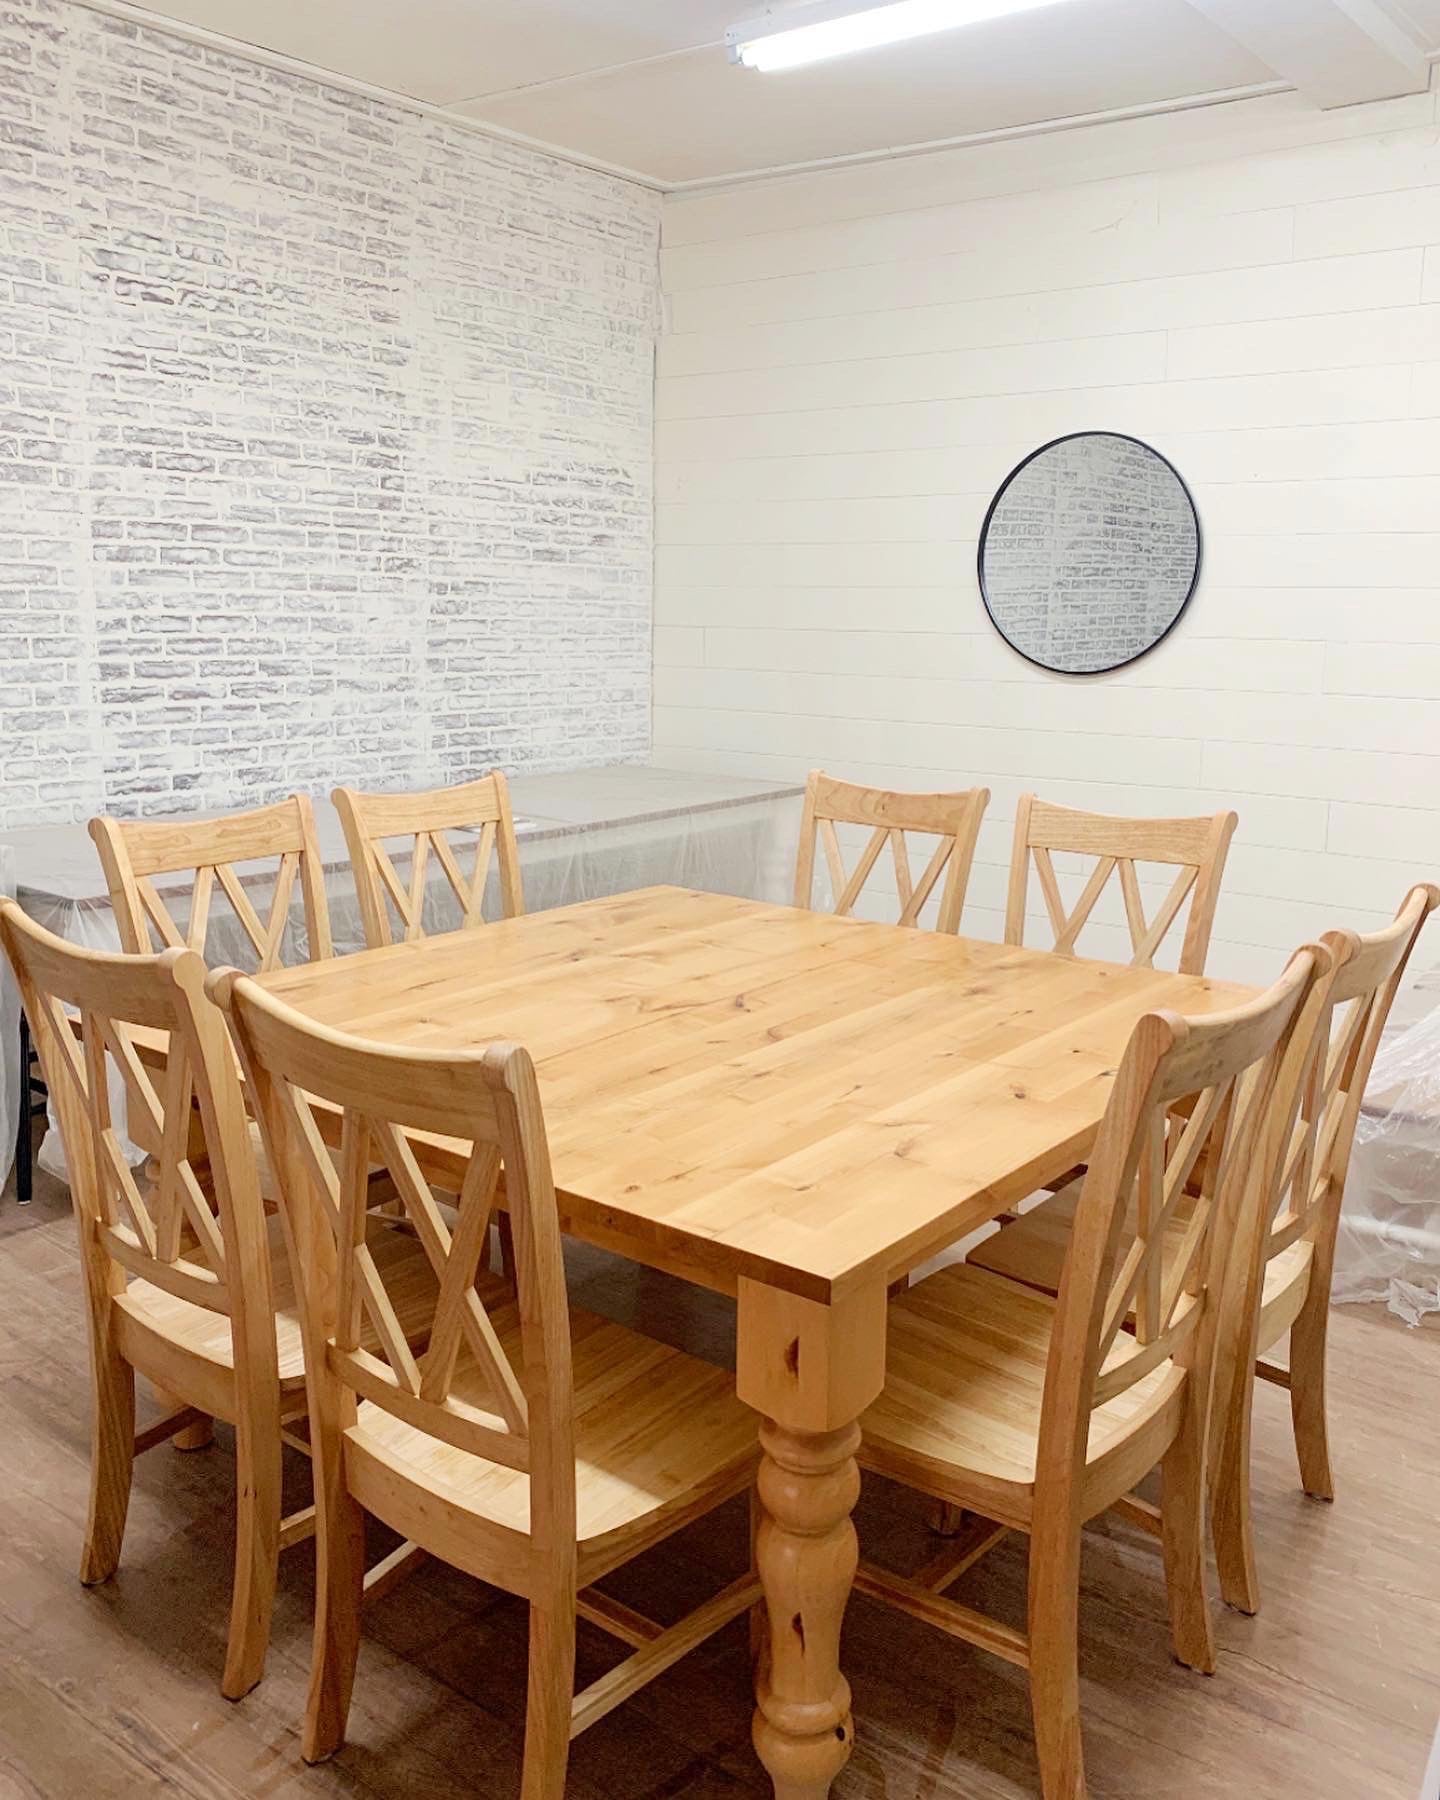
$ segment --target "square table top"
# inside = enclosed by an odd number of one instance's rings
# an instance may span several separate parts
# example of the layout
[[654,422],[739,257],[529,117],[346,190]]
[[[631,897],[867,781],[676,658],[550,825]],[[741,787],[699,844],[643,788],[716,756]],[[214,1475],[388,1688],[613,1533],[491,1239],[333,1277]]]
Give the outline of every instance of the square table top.
[[1203,978],[1127,967],[674,888],[652,888],[260,977],[265,988],[330,1027],[391,1044],[472,1049],[502,1039],[524,1044],[536,1063],[565,1229],[723,1290],[747,1276],[824,1302],[908,1270],[1083,1161],[1102,1116],[1111,1081],[1135,1021],[1147,1011],[1215,1012],[1249,999],[1252,990]]

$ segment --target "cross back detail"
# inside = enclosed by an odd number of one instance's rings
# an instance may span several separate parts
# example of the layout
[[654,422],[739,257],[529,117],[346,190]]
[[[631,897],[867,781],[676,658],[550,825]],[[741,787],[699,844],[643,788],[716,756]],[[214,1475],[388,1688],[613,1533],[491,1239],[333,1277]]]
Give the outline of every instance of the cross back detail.
[[[795,904],[807,909],[812,905],[817,838],[823,849],[832,890],[834,915],[848,918],[887,847],[892,858],[902,926],[916,926],[941,877],[946,874],[936,929],[952,933],[958,930],[978,830],[989,796],[987,789],[975,789],[949,794],[910,794],[856,786],[815,771],[808,778],[797,862]],[[852,870],[847,871],[835,824],[870,826],[871,832]],[[918,880],[912,876],[907,833],[939,838]]]
[[[219,1217],[202,1180],[209,1166],[194,1107],[201,1090],[182,1011],[181,979],[198,999],[203,965],[78,950],[7,912],[6,937],[69,1152],[78,1162],[70,1171],[73,1191],[107,1255],[130,1274],[213,1313],[231,1314],[230,1255],[223,1199]],[[124,1082],[128,1134],[152,1147],[140,1179],[130,1167],[112,1118],[111,1065]],[[170,1051],[158,1084],[136,1046],[136,1029],[168,1032]],[[237,1079],[227,1056],[211,1056],[204,1077],[209,1083]],[[259,1217],[257,1186],[244,1196]],[[244,1173],[232,1168],[227,1197]]]
[[[218,891],[253,954],[257,971],[266,972],[280,966],[297,885],[302,893],[310,960],[328,957],[332,947],[322,868],[310,803],[297,795],[277,805],[217,819],[128,822],[101,816],[91,821],[90,831],[99,851],[124,949],[137,955],[164,948],[190,948],[205,956]],[[156,877],[189,873],[189,885],[157,887]],[[189,896],[182,920],[172,903]],[[273,864],[273,872],[255,869],[256,864]],[[265,885],[271,885],[268,900],[261,899]]]
[[[1097,1406],[1132,1384],[1139,1374],[1179,1349],[1197,1320],[1195,1301],[1201,1292],[1219,1185],[1237,1129],[1237,1082],[1233,1077],[1202,1090],[1187,1117],[1156,1108],[1147,1117],[1141,1134],[1126,1212],[1134,1230],[1106,1297],[1100,1340],[1102,1368],[1128,1323],[1139,1350],[1115,1363],[1098,1378],[1093,1401]],[[1252,1081],[1240,1129],[1252,1126],[1257,1084]],[[1184,1232],[1177,1250],[1170,1238],[1173,1226]]]
[[[501,906],[506,918],[524,912],[514,826],[504,777],[499,772],[454,788],[410,794],[364,794],[347,788],[336,789],[332,798],[345,828],[368,947],[392,943],[396,926],[404,942],[425,937],[424,906],[433,862],[459,907],[461,929],[484,924],[483,905],[492,864],[498,861]],[[386,843],[410,838],[408,880],[397,869]],[[450,840],[453,833],[474,834],[473,857],[467,872],[462,847]]]
[[[1112,877],[1119,884],[1132,951],[1131,966],[1149,967],[1187,902],[1191,903],[1177,970],[1182,973],[1203,974],[1228,847],[1238,818],[1232,811],[1205,817],[1170,819],[1132,819],[1074,811],[1024,795],[1018,806],[1006,917],[1005,942],[1022,944],[1032,861],[1058,953],[1074,955],[1081,934]],[[1059,851],[1094,857],[1094,864],[1073,906],[1067,912],[1052,854]],[[1172,884],[1152,917],[1146,915],[1136,863],[1157,863],[1178,866]]]
[[[238,974],[226,972],[212,980],[211,991],[229,1022],[277,1175],[291,1243],[298,1247],[297,1286],[312,1329],[325,1340],[327,1370],[354,1402],[363,1400],[447,1444],[548,1483],[573,1458],[570,1341],[558,1213],[534,1068],[525,1051],[502,1043],[477,1052],[406,1051],[327,1032]],[[387,1229],[414,1233],[437,1294],[428,1336],[418,1347],[400,1322],[408,1300],[397,1284],[414,1276],[372,1254],[373,1180],[377,1171],[388,1175],[399,1214],[386,1217]],[[486,1249],[501,1173],[517,1251],[514,1291],[486,1271]],[[461,1144],[471,1146],[457,1191],[449,1173],[443,1199],[430,1187],[422,1165],[425,1143],[445,1139],[447,1170]]]
[[[338,1291],[332,1358],[337,1372],[357,1393],[452,1444],[519,1470],[528,1467],[528,1409],[523,1386],[476,1285],[483,1272],[502,1159],[496,1142],[477,1142],[451,1217],[429,1187],[405,1130],[373,1110],[343,1109],[338,1160],[328,1152],[309,1098],[286,1080],[272,1087],[337,1245]],[[367,1243],[372,1174],[378,1165],[389,1173],[406,1222],[422,1246],[438,1286],[434,1321],[427,1345],[418,1352],[411,1348],[386,1282]],[[462,1350],[482,1376],[492,1405],[481,1409],[452,1392]],[[367,1320],[379,1354],[361,1344]]]
[[1440,902],[1440,890],[1420,885],[1408,894],[1391,926],[1363,937],[1344,931],[1327,934],[1325,942],[1338,962],[1334,979],[1308,1053],[1297,1108],[1283,1124],[1285,1147],[1269,1212],[1266,1258],[1273,1258],[1300,1240],[1335,1224],[1360,1107],[1393,1001],[1410,953],[1427,916]]
[[[1098,1145],[1076,1213],[1076,1236],[1095,1181],[1109,1211],[1109,1237],[1100,1267],[1095,1325],[1098,1335],[1091,1408],[1105,1404],[1184,1349],[1202,1318],[1202,1299],[1234,1230],[1261,1201],[1268,1171],[1279,1158],[1271,1138],[1274,1107],[1298,1104],[1299,1071],[1294,1065],[1295,1033],[1309,1028],[1301,1012],[1317,981],[1317,957],[1304,950],[1265,997],[1232,1014],[1187,1021],[1179,1045],[1159,1057],[1147,1091],[1129,1123],[1129,1139],[1117,1144],[1109,1113],[1101,1135],[1111,1134],[1108,1150]],[[1116,1089],[1144,1063],[1143,1031],[1161,1041],[1170,1028],[1160,1015],[1141,1022]],[[1093,1210],[1083,1229],[1094,1231]]]

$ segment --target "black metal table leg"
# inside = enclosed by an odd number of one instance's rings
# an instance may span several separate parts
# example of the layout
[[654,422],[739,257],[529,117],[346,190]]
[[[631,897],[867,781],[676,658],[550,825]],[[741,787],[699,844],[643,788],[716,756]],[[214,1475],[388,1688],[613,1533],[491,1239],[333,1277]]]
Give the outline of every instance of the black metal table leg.
[[20,1062],[20,1103],[16,1145],[16,1197],[19,1204],[30,1204],[33,1191],[33,1145],[32,1124],[34,1109],[31,1075],[31,1045],[28,1021],[22,1007],[20,1013],[19,1036]]

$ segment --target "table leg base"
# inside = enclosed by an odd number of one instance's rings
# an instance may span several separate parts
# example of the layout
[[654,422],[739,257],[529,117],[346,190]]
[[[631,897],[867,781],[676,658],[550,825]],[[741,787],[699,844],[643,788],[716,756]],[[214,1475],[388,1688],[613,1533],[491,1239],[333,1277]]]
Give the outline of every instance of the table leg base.
[[764,1582],[770,1629],[770,1654],[758,1686],[753,1735],[756,1751],[772,1780],[777,1800],[823,1800],[851,1755],[853,1739],[849,1686],[839,1668],[840,1628],[858,1557],[851,1512],[859,1494],[859,1471],[853,1456],[861,1438],[856,1425],[825,1433],[799,1432],[766,1420],[760,1433],[763,1455],[758,1480],[760,1515],[756,1545],[757,1563]]

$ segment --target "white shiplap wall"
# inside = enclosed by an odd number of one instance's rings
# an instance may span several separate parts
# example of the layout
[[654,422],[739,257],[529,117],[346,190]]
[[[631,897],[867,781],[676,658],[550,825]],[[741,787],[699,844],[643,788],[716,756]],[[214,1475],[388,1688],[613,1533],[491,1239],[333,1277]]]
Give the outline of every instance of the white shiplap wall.
[[[1440,873],[1440,147],[1432,94],[1324,116],[1289,97],[670,200],[663,229],[667,322],[659,369],[655,737],[658,755],[676,764],[790,777],[815,764],[904,787],[987,785],[993,790],[964,929],[998,936],[1015,798],[1028,787],[1072,805],[1122,812],[1241,812],[1210,967],[1238,978],[1266,978],[1298,940],[1336,924],[1375,928],[1414,878]],[[1200,589],[1179,629],[1147,659],[1105,678],[1060,679],[1026,665],[987,627],[974,574],[977,531],[990,495],[1018,457],[1053,435],[1087,427],[1137,433],[1171,456],[1195,489],[1207,546]],[[1119,914],[1090,948],[1119,953]]]

